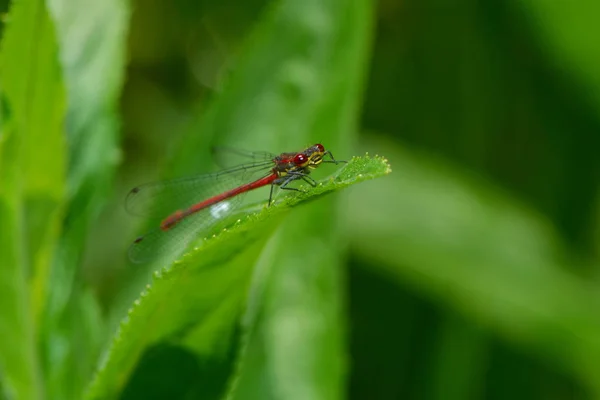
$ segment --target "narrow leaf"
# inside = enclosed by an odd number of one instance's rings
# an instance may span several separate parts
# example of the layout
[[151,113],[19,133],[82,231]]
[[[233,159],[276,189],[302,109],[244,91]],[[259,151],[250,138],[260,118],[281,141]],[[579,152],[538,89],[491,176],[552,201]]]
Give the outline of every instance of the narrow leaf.
[[475,321],[491,328],[506,339],[538,354],[541,358],[555,363],[558,368],[571,373],[598,393],[600,378],[597,366],[600,362],[600,297],[594,284],[570,273],[566,248],[548,221],[499,190],[482,181],[469,176],[448,163],[388,144],[378,145],[391,155],[397,172],[387,184],[371,184],[369,190],[353,190],[349,207],[346,212],[347,227],[353,250],[381,272],[453,307]]
[[2,47],[0,73],[8,114],[3,122],[0,146],[0,219],[2,226],[0,237],[0,331],[0,369],[2,373],[4,390],[13,398],[34,399],[44,397],[40,365],[37,352],[37,319],[41,312],[51,257],[57,238],[65,186],[64,177],[66,165],[65,142],[62,132],[64,117],[64,98],[53,25],[42,1],[16,2],[11,11]]
[[[102,342],[100,333],[104,330],[94,299],[76,279],[91,224],[95,221],[110,192],[119,156],[119,136],[118,105],[124,74],[128,19],[128,5],[126,0],[95,1],[47,0],[46,4],[55,23],[60,52],[59,57],[67,90],[68,107],[66,129],[69,159],[67,179],[68,193],[66,213],[57,250],[54,254],[51,273],[47,284],[50,289],[44,299],[42,346],[45,362],[44,368],[50,398],[81,398],[82,391],[87,385],[95,367]],[[94,323],[85,323],[92,318]]]
[[104,398],[114,396],[122,391],[141,356],[151,347],[165,341],[182,347],[202,358],[215,356],[215,349],[223,344],[223,333],[236,324],[243,307],[253,267],[266,241],[278,223],[291,207],[352,184],[388,173],[389,167],[384,159],[362,157],[353,159],[335,178],[331,178],[307,193],[287,198],[282,202],[249,216],[212,238],[198,240],[197,246],[172,265],[155,274],[153,281],[140,296],[122,324],[90,390],[88,398]]

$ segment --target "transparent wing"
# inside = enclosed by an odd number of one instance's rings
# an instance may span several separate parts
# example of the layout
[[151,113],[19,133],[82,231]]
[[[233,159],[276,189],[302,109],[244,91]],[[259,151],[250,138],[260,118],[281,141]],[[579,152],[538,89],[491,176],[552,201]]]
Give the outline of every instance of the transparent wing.
[[222,221],[224,217],[230,215],[238,208],[241,203],[241,195],[216,204],[213,206],[200,211],[185,218],[168,230],[164,230],[157,228],[136,239],[129,248],[128,253],[129,259],[135,263],[143,263],[158,259],[161,256],[167,254],[180,254],[185,250],[192,240],[198,237],[199,232],[206,230]]
[[194,204],[239,186],[252,180],[260,175],[268,174],[272,165],[272,161],[262,161],[233,168],[215,173],[146,184],[133,188],[126,197],[125,207],[128,212],[134,215],[164,218],[176,211],[186,209]]
[[213,159],[217,165],[223,168],[230,168],[243,163],[251,163],[272,162],[276,155],[272,153],[263,151],[250,151],[234,148],[223,146],[216,146],[211,149]]

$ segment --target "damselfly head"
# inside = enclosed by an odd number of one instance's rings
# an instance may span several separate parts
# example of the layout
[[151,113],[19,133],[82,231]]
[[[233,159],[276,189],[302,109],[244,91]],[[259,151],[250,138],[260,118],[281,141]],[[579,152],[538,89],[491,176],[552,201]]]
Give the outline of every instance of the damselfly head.
[[302,154],[307,158],[303,166],[311,168],[315,168],[321,163],[323,158],[326,153],[323,144],[316,144],[305,150]]

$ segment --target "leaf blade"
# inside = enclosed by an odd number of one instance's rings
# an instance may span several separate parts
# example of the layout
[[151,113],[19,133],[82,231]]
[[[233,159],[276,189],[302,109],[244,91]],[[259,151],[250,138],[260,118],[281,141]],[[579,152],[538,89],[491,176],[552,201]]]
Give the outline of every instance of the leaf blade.
[[[200,356],[208,344],[201,341],[212,335],[205,330],[201,335],[203,321],[209,321],[215,304],[228,299],[230,294],[235,295],[234,306],[228,306],[231,311],[223,321],[231,321],[235,325],[243,306],[245,290],[249,283],[252,270],[266,241],[281,219],[293,206],[311,200],[310,193],[305,193],[286,200],[247,217],[230,228],[209,239],[199,240],[197,245],[171,266],[163,269],[154,275],[153,283],[148,285],[127,316],[116,335],[110,350],[103,362],[88,393],[87,399],[104,398],[116,395],[123,389],[138,360],[148,347],[161,342],[180,343]],[[340,174],[340,179],[330,178],[313,190],[314,196],[320,196],[362,181],[389,173],[389,166],[386,161],[380,158],[356,157],[344,168],[354,172],[360,170],[365,173],[352,177],[346,172]],[[195,342],[194,335],[201,338],[199,342]]]
[[[88,382],[95,366],[102,341],[99,337],[104,319],[95,311],[98,305],[77,277],[90,227],[110,194],[112,181],[120,156],[118,142],[118,106],[125,62],[125,48],[128,13],[127,1],[122,0],[94,1],[46,0],[50,15],[56,26],[56,35],[59,46],[59,57],[67,93],[67,114],[65,128],[68,145],[65,149],[69,160],[66,179],[67,195],[61,235],[52,258],[52,268],[45,284],[52,289],[41,299],[44,304],[41,343],[48,393],[50,398],[81,398],[81,394]],[[85,323],[76,323],[87,312]]]
[[598,374],[595,366],[600,358],[600,321],[596,315],[600,300],[592,284],[568,272],[568,252],[551,225],[541,217],[497,189],[458,170],[448,163],[387,143],[380,143],[375,145],[386,150],[401,173],[394,175],[392,183],[386,186],[373,183],[370,191],[352,191],[346,214],[352,249],[379,272],[449,305],[476,322],[493,329],[506,340],[534,352],[540,357],[555,363],[558,368],[572,374],[597,393]]
[[3,293],[0,329],[3,338],[0,365],[5,381],[4,387],[13,397],[37,399],[44,396],[40,363],[37,352],[37,331],[50,265],[49,259],[57,239],[65,189],[64,172],[66,167],[65,144],[62,129],[64,114],[64,96],[60,71],[56,57],[57,47],[52,22],[42,1],[19,2],[13,6],[2,48],[2,85],[9,114],[2,127],[6,132],[0,143],[0,219],[6,223],[0,242],[1,281],[10,284]]

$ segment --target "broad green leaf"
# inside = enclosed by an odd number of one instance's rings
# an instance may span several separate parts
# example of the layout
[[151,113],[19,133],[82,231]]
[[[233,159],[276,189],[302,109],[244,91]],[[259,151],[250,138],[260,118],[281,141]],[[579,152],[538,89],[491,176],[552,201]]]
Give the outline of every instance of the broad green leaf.
[[520,346],[555,364],[557,368],[571,373],[598,393],[600,379],[597,366],[600,362],[600,297],[594,284],[572,274],[563,244],[547,221],[499,190],[454,168],[445,162],[404,150],[398,146],[387,143],[378,145],[389,154],[396,172],[387,184],[371,183],[369,190],[356,190],[351,193],[349,207],[346,211],[347,231],[354,251],[387,276],[409,284],[444,304],[453,307],[473,320],[492,329],[507,340]]
[[37,348],[37,319],[40,314],[45,291],[51,256],[57,237],[65,187],[64,176],[66,167],[65,142],[62,130],[64,119],[64,98],[53,25],[42,1],[16,2],[12,9],[2,45],[0,72],[1,84],[9,114],[3,122],[3,132],[0,144],[0,219],[2,226],[0,237],[0,331],[0,366],[4,390],[10,398],[35,399],[44,397]]
[[55,23],[60,52],[59,56],[67,92],[67,129],[69,164],[67,177],[68,205],[59,246],[53,257],[52,269],[47,285],[52,290],[42,299],[45,303],[42,340],[45,362],[44,369],[50,398],[81,398],[81,391],[88,383],[96,363],[103,329],[100,319],[96,318],[94,323],[77,325],[76,321],[89,313],[85,318],[97,317],[95,300],[75,281],[90,225],[95,219],[110,193],[112,181],[119,160],[118,107],[125,65],[125,49],[127,37],[128,6],[125,0],[93,1],[47,0],[46,4]]
[[384,175],[390,171],[385,159],[361,157],[352,160],[340,173],[307,192],[287,197],[281,202],[243,219],[214,237],[199,240],[195,247],[172,265],[155,274],[152,284],[147,286],[123,322],[87,396],[93,399],[111,397],[121,393],[140,359],[148,350],[164,342],[186,351],[205,361],[228,357],[232,339],[238,339],[234,334],[237,321],[243,308],[253,268],[266,241],[279,222],[293,206],[315,199],[325,194],[358,182]]

